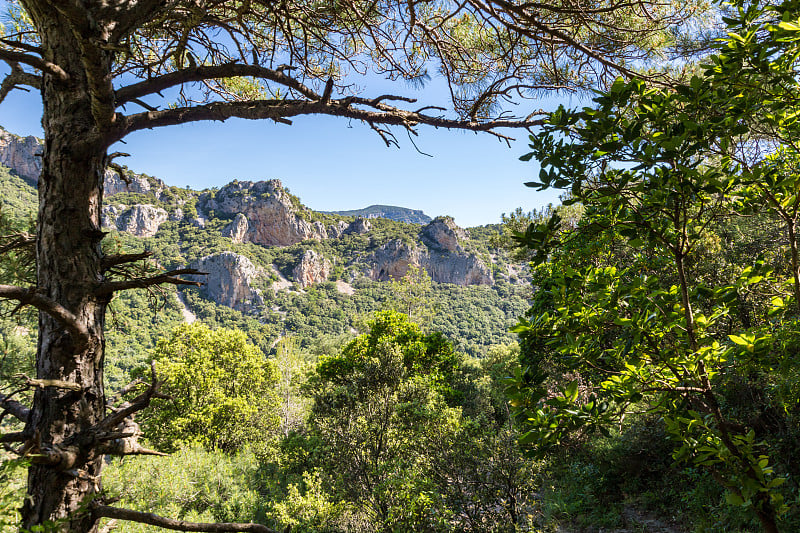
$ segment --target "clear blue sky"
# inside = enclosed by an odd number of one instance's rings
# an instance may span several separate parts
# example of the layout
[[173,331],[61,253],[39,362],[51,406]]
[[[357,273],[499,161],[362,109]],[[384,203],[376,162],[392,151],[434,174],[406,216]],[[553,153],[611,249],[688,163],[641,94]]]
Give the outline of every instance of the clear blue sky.
[[[310,116],[295,119],[292,127],[268,121],[229,120],[224,123],[199,123],[138,132],[126,138],[127,144],[114,146],[112,150],[130,153],[131,157],[116,160],[135,171],[153,175],[172,185],[200,189],[223,185],[232,180],[260,180],[278,178],[310,208],[323,211],[356,209],[373,204],[397,205],[422,210],[430,216],[452,215],[460,226],[467,227],[499,222],[501,214],[522,206],[526,211],[557,201],[557,191],[537,192],[522,184],[538,177],[538,165],[517,161],[527,148],[527,133],[523,130],[509,132],[518,139],[510,148],[491,135],[421,127],[415,141],[419,149],[433,157],[419,154],[403,130],[396,130],[401,149],[387,147],[367,125],[336,118]],[[0,106],[0,125],[15,134],[41,136],[41,104],[37,94],[13,91]],[[364,91],[364,97],[388,92],[416,96],[427,103],[445,99],[435,80],[418,94],[402,84],[379,81],[378,86]],[[530,101],[512,110],[523,116],[535,109],[553,107],[553,99],[542,101]]]

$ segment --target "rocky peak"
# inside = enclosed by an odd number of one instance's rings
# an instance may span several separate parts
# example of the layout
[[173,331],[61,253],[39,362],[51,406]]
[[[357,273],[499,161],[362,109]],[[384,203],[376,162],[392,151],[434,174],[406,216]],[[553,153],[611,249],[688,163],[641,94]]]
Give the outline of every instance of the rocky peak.
[[428,247],[437,250],[447,251],[452,253],[459,252],[463,252],[463,248],[459,245],[460,240],[468,238],[468,233],[464,230],[456,225],[452,217],[443,217],[439,216],[421,229],[420,235]]
[[300,261],[293,270],[293,277],[299,284],[301,288],[305,288],[317,283],[326,281],[331,271],[331,263],[320,254],[312,250],[306,250]]
[[401,279],[412,265],[425,269],[433,281],[440,283],[449,283],[463,286],[470,285],[492,285],[493,281],[490,270],[480,258],[474,255],[461,252],[450,252],[428,248],[424,248],[394,240],[382,246],[371,255],[368,260],[370,268],[367,273],[371,279],[378,281],[385,281]]
[[220,189],[209,203],[209,207],[220,213],[231,215],[241,213],[246,217],[249,225],[245,234],[242,238],[244,242],[275,246],[285,246],[297,243],[307,239],[325,239],[324,229],[321,225],[315,226],[303,219],[297,212],[298,207],[282,186],[280,180],[270,180],[257,182],[235,181]]
[[201,292],[210,299],[219,304],[224,305],[245,313],[256,312],[264,303],[259,291],[253,288],[252,283],[263,273],[247,257],[231,252],[223,252],[203,257],[189,266],[208,275],[193,277],[204,284]]
[[327,228],[327,234],[329,238],[339,238],[344,234],[348,227],[347,223],[341,220],[340,219],[337,223],[329,225]]
[[10,133],[0,127],[0,163],[10,168],[20,176],[25,179],[36,184],[42,169],[42,161],[43,145],[37,138],[30,136],[24,138]]
[[104,176],[104,196],[106,197],[123,192],[131,192],[141,194],[145,194],[151,192],[159,199],[160,193],[167,187],[163,181],[153,178],[148,179],[145,175],[126,173],[125,178],[120,177],[119,173],[110,169],[106,169]]

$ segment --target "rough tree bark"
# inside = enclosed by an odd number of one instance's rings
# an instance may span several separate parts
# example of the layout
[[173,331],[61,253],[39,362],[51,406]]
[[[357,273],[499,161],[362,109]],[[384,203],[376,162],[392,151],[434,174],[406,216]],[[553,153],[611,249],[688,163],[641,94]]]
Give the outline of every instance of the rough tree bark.
[[[63,529],[70,531],[95,531],[94,520],[89,512],[78,512],[100,488],[101,455],[97,453],[90,430],[105,416],[105,400],[103,384],[104,328],[108,296],[95,297],[94,292],[103,280],[100,243],[103,236],[100,224],[106,145],[93,117],[88,83],[78,54],[79,44],[71,33],[63,31],[64,22],[50,16],[51,26],[39,28],[43,45],[52,55],[49,60],[72,74],[67,82],[45,75],[42,91],[44,106],[43,124],[46,142],[43,158],[43,169],[39,182],[39,200],[37,254],[38,291],[68,309],[89,335],[82,340],[65,331],[63,325],[46,313],[40,311],[37,378],[70,382],[79,385],[79,391],[48,387],[37,389],[26,430],[42,448],[34,453],[28,481],[29,492],[23,510],[23,527],[27,528],[58,517],[65,518]],[[105,51],[99,66],[110,73],[112,57]]]

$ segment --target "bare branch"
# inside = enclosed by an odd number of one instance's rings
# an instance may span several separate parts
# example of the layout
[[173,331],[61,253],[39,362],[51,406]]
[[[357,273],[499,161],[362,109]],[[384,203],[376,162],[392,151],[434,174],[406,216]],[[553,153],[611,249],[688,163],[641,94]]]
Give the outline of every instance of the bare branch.
[[243,532],[248,533],[275,533],[275,531],[263,525],[250,523],[197,523],[167,518],[150,513],[146,513],[103,505],[96,505],[93,509],[93,515],[97,518],[109,518],[147,524],[167,529],[190,532],[227,533]]
[[13,90],[19,88],[23,88],[20,86],[28,86],[39,90],[41,86],[41,77],[26,72],[15,62],[10,62],[11,72],[5,77],[0,85],[0,102],[4,101],[8,94]]
[[126,418],[130,417],[139,411],[148,407],[152,398],[170,398],[158,392],[158,389],[161,383],[157,378],[154,360],[151,364],[151,369],[152,381],[149,387],[145,391],[130,402],[126,402],[111,414],[107,416],[92,428],[89,431],[96,434],[112,430],[125,423]]
[[117,291],[138,288],[146,288],[151,286],[164,284],[183,285],[202,286],[202,282],[176,277],[182,275],[207,275],[207,273],[198,271],[194,269],[177,269],[155,276],[144,278],[138,278],[129,280],[109,282],[102,284],[95,292],[96,296],[106,295]]
[[32,45],[20,41],[14,40],[7,38],[0,38],[0,42],[9,46],[16,48],[22,49],[34,54],[42,55],[42,48],[37,46]]
[[295,90],[302,95],[313,100],[319,100],[320,96],[297,80],[285,74],[279,69],[271,69],[255,65],[231,63],[221,65],[209,66],[197,66],[173,72],[128,86],[122,87],[116,91],[116,102],[118,106],[184,83],[214,79],[244,76],[264,79],[275,82]]
[[10,398],[8,395],[0,395],[0,408],[7,412],[22,422],[27,423],[30,413],[30,409],[19,402]]
[[27,54],[10,50],[0,48],[0,59],[12,62],[22,63],[28,65],[48,74],[52,75],[63,82],[69,81],[69,75],[59,66],[51,62],[42,59],[42,58]]
[[75,383],[54,379],[41,379],[29,378],[23,375],[26,383],[32,387],[43,388],[49,387],[75,391],[81,391],[82,387]]
[[4,285],[0,285],[0,298],[5,298],[19,301],[23,305],[32,305],[41,311],[46,313],[56,320],[66,328],[72,336],[75,344],[75,349],[79,352],[86,348],[89,344],[90,336],[89,332],[85,325],[70,311],[55,301],[43,295],[38,293],[35,287],[28,289],[16,286]]
[[24,432],[13,432],[15,433],[0,434],[0,443],[5,444],[16,442],[24,442],[26,439]]
[[118,430],[113,432],[97,434],[93,440],[101,443],[96,448],[96,452],[106,455],[124,456],[135,455],[144,455],[167,456],[168,454],[143,447],[138,441],[141,431],[138,424],[133,419],[133,414],[124,419],[118,426]]
[[134,262],[148,258],[152,256],[152,251],[146,251],[144,252],[129,254],[117,254],[105,256],[101,260],[101,271],[106,271],[114,267],[122,264]]
[[0,247],[0,254],[8,252],[12,250],[29,246],[35,246],[36,237],[26,232],[22,232],[16,234],[8,235],[0,237],[0,241],[8,239],[11,240]]

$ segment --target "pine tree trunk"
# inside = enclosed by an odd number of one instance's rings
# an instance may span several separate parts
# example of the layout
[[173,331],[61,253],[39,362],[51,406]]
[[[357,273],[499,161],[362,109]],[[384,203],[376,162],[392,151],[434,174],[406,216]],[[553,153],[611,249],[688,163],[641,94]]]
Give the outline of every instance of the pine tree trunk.
[[[32,435],[40,458],[35,455],[28,476],[28,495],[22,511],[24,529],[53,520],[59,524],[58,531],[91,532],[97,530],[87,506],[99,490],[102,461],[87,430],[100,421],[106,412],[103,383],[104,325],[107,298],[100,299],[92,295],[102,280],[100,216],[106,146],[93,117],[86,79],[82,77],[77,43],[72,35],[56,22],[49,28],[39,28],[46,50],[54,52],[51,60],[64,68],[71,76],[67,83],[46,76],[43,84],[45,147],[42,172],[39,182],[39,203],[37,237],[37,262],[38,290],[73,313],[89,333],[89,344],[83,348],[64,326],[46,313],[40,312],[36,378],[70,382],[79,386],[79,390],[52,387],[38,388],[26,430]],[[48,454],[61,457],[60,464],[51,464],[40,457]]]

